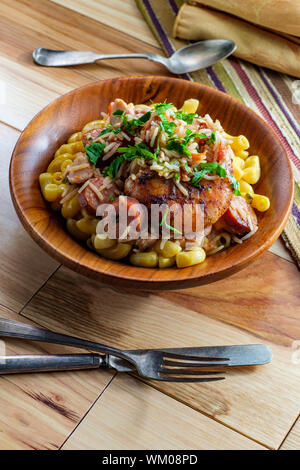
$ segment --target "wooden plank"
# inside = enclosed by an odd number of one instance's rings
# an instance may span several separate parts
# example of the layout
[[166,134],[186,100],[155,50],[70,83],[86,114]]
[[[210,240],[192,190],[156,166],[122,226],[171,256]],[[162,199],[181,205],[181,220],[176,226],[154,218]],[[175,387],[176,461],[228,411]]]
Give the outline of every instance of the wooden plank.
[[[286,268],[282,275],[287,281],[279,286],[273,281],[261,285],[262,295],[267,296],[271,287],[272,295],[277,291],[277,299],[273,307],[266,302],[263,310],[251,283],[258,270],[256,265],[244,272],[241,292],[238,296],[237,287],[240,283],[241,274],[233,275],[230,281],[193,289],[188,294],[174,292],[175,304],[161,296],[145,293],[120,292],[85,278],[61,267],[25,308],[22,314],[49,328],[123,348],[148,348],[233,344],[244,344],[264,342],[272,346],[274,357],[272,365],[230,370],[226,380],[212,384],[171,384],[152,382],[152,386],[158,388],[167,394],[268,447],[277,448],[280,444],[295,420],[299,411],[299,368],[291,362],[291,329],[287,299],[293,305],[295,294],[286,284],[293,281],[288,269],[297,269],[292,264],[269,253],[261,257],[261,262],[274,272]],[[186,306],[190,295],[191,307],[195,307],[194,297],[202,293],[200,301],[210,316],[188,309],[181,304],[184,297]],[[226,314],[232,296],[231,306],[244,318],[243,330],[229,324],[237,319]],[[257,313],[254,317],[253,307],[241,301],[242,291],[246,297],[248,292],[253,292]],[[271,343],[268,337],[268,330],[271,337],[286,345]],[[279,334],[274,336],[274,320]],[[222,311],[224,311],[224,322],[220,320]],[[223,294],[224,302],[220,299],[220,289]],[[296,312],[293,326],[297,327]],[[219,299],[217,307],[215,297]],[[122,413],[117,408],[115,413]],[[240,307],[234,305],[237,301]],[[213,314],[219,319],[212,318]]]
[[300,328],[299,315],[300,311],[299,292],[299,273],[295,265],[271,253],[266,252],[244,270],[221,281],[197,288],[170,292],[165,291],[158,294],[168,300],[184,307],[192,309],[206,315],[211,316],[249,331],[261,338],[288,346],[300,337]]
[[294,425],[287,436],[280,448],[280,450],[299,450],[300,446],[300,418],[298,418]]
[[117,374],[118,376],[95,404],[67,441],[62,448],[66,450],[79,449],[107,449],[111,450],[116,449],[169,449],[173,450],[182,449],[263,449],[263,447],[247,438],[153,389],[147,385],[126,375]]
[[114,28],[149,44],[157,46],[157,42],[144,19],[137,6],[135,0],[113,0],[113,9],[111,0],[101,0],[101,2],[90,0],[51,0],[55,3],[68,8],[98,21],[106,25]]
[[31,239],[21,225],[15,213],[10,197],[8,179],[8,172],[11,152],[16,141],[19,136],[19,132],[0,123],[1,158],[0,161],[0,184],[1,188],[0,211],[0,234],[1,238],[0,251],[0,304],[4,305],[16,311],[20,311],[24,305],[41,286],[58,266],[56,262],[42,251]]
[[98,63],[68,68],[50,68],[37,66],[33,63],[31,55],[34,48],[41,46],[56,49],[99,50],[99,44],[103,53],[119,53],[134,52],[141,50],[148,52],[160,52],[160,49],[138,40],[120,31],[116,35],[116,30],[87,17],[46,0],[41,1],[35,0],[3,0],[0,4],[0,29],[2,33],[0,39],[0,83],[6,87],[6,104],[0,108],[0,120],[17,128],[22,129],[35,114],[52,100],[61,94],[94,80],[106,79],[120,75],[167,74],[163,66],[144,60],[136,60],[130,59],[103,61]]
[[[86,371],[54,372],[0,376],[0,450],[43,449],[55,449],[59,448],[113,377],[113,372],[109,371],[90,370]],[[6,354],[41,354],[50,352],[60,354],[79,351],[74,348],[70,348],[42,343],[19,340],[6,339],[4,345]],[[24,318],[0,306],[0,316],[6,318],[13,319],[24,322]],[[2,342],[1,352],[3,355],[3,342]],[[31,323],[27,319],[26,323]]]

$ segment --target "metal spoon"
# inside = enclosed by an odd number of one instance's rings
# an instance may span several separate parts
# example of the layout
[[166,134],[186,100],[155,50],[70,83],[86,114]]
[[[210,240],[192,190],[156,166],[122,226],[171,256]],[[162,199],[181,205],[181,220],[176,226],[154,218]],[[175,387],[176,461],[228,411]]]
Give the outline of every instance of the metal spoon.
[[33,51],[33,60],[39,65],[55,67],[62,66],[70,66],[91,63],[104,59],[137,58],[147,59],[154,62],[157,62],[163,65],[171,72],[175,74],[181,74],[198,70],[210,66],[232,54],[236,50],[236,45],[233,41],[217,39],[219,40],[207,40],[198,42],[187,46],[177,51],[169,58],[164,57],[157,54],[149,53],[117,54],[100,54],[90,51],[59,51],[42,48],[38,48]]

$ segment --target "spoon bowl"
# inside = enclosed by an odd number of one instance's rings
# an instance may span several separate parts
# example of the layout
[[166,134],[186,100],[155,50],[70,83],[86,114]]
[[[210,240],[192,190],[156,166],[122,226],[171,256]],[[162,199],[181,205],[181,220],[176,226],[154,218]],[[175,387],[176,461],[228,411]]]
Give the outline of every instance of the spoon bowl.
[[236,44],[230,40],[221,40],[206,40],[191,44],[175,52],[170,58],[166,59],[166,66],[173,74],[181,74],[198,70],[208,67],[225,58],[232,54],[236,48]]

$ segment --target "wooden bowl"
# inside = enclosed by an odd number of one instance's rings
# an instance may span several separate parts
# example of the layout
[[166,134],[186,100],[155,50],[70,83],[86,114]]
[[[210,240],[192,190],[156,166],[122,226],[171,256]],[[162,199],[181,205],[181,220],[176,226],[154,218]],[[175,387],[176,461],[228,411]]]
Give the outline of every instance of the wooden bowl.
[[[148,76],[150,77],[125,77],[91,83],[62,96],[50,104],[34,117],[22,133],[16,145],[12,156],[10,170],[10,185],[12,198],[18,215],[25,228],[37,243],[59,262],[80,273],[107,283],[122,287],[151,289],[177,289],[209,283],[223,278],[241,269],[265,250],[277,239],[284,227],[291,209],[293,198],[293,177],[290,163],[283,147],[272,129],[256,114],[237,100],[228,95],[206,86],[197,83],[166,77]],[[82,129],[85,123],[98,118],[101,111],[106,111],[109,103],[117,97],[122,98],[127,102],[141,103],[169,101],[180,107],[185,99],[195,98],[200,101],[199,114],[209,113],[213,119],[219,119],[224,128],[229,134],[236,135],[244,134],[250,141],[251,154],[257,154],[261,157],[262,177],[256,188],[256,193],[268,195],[272,204],[268,211],[259,215],[259,229],[253,236],[241,245],[233,246],[220,253],[207,258],[204,263],[193,267],[181,269],[174,268],[160,269],[137,268],[124,262],[110,261],[91,252],[72,238],[65,230],[62,217],[51,210],[41,195],[38,180],[39,174],[45,171],[57,148],[66,141],[71,134]]]

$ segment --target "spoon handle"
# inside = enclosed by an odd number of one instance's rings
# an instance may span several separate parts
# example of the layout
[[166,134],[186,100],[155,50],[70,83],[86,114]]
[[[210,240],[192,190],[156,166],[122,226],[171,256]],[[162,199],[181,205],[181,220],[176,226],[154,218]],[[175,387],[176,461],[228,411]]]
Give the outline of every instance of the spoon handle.
[[164,58],[158,55],[149,53],[114,54],[100,54],[89,51],[67,51],[53,50],[40,48],[33,50],[33,59],[37,64],[45,66],[56,67],[69,66],[92,63],[99,60],[108,59],[131,58],[141,58],[163,63]]

